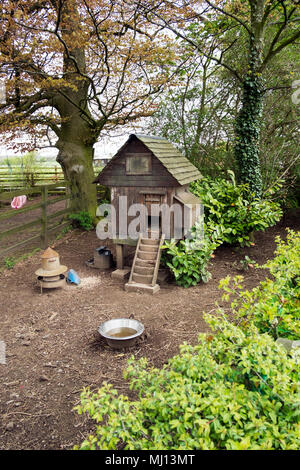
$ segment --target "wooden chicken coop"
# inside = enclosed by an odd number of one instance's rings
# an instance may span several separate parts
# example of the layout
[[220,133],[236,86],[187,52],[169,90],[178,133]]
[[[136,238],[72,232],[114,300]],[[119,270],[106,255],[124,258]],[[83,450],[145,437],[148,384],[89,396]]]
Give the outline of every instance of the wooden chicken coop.
[[[124,249],[126,245],[137,246],[129,283],[143,284],[143,269],[137,269],[134,273],[134,265],[141,252],[149,253],[153,252],[153,259],[145,260],[145,267],[151,260],[152,266],[155,257],[154,277],[159,265],[160,249],[164,239],[181,239],[195,223],[202,202],[189,191],[189,184],[193,181],[199,179],[201,175],[197,168],[174,147],[168,140],[158,137],[131,134],[126,142],[98,175],[94,182],[110,188],[111,196],[111,205],[115,208],[116,221],[115,225],[116,229],[113,241],[116,245],[116,260],[118,269],[124,269]],[[144,209],[139,215],[139,227],[137,235],[132,236],[130,228],[136,219],[135,209],[137,204]],[[157,285],[152,275],[151,285]],[[150,281],[150,270],[148,270],[147,277]]]

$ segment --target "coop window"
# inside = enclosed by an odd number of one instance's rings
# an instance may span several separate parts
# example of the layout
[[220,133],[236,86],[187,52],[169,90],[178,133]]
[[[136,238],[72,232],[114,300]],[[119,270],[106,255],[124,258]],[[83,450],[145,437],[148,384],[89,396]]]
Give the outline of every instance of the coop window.
[[137,153],[133,154],[128,154],[126,158],[126,174],[129,175],[140,175],[151,174],[151,156],[147,154],[144,154]]

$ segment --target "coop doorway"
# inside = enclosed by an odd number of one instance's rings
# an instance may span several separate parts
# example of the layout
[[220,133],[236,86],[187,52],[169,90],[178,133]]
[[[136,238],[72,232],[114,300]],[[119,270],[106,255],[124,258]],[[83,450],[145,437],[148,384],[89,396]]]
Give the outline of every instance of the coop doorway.
[[146,224],[147,230],[149,235],[151,233],[152,239],[155,234],[158,237],[160,237],[162,229],[162,217],[159,211],[159,207],[161,206],[162,202],[162,195],[156,194],[144,194],[144,202],[147,209]]

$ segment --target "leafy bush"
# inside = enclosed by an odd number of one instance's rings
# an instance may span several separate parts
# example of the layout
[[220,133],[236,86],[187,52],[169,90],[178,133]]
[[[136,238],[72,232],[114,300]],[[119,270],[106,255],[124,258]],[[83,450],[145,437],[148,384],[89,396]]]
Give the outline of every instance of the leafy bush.
[[[236,185],[233,172],[229,171],[231,182],[222,179],[212,180],[207,178],[191,183],[191,190],[201,199],[205,209],[205,222],[204,235],[200,243],[196,246],[188,240],[165,242],[165,253],[162,258],[162,263],[169,267],[175,278],[177,284],[184,287],[195,285],[200,281],[207,282],[211,276],[208,270],[208,264],[215,249],[224,242],[231,244],[251,245],[251,234],[253,230],[264,230],[280,219],[282,212],[279,205],[271,201],[255,199],[250,193],[247,185]],[[245,270],[252,263],[250,259],[244,263]],[[196,241],[198,228],[194,227]]]
[[289,230],[286,241],[281,240],[280,237],[276,237],[277,247],[274,258],[266,263],[262,268],[268,268],[273,278],[264,280],[255,288],[250,292],[247,290],[243,291],[241,276],[237,276],[233,281],[233,285],[230,287],[230,278],[229,276],[220,282],[220,286],[224,289],[226,293],[223,299],[228,301],[231,294],[236,294],[239,290],[239,299],[232,302],[232,312],[236,318],[242,318],[247,324],[252,321],[261,333],[267,332],[275,339],[282,337],[293,340],[300,340],[300,334],[300,234]]
[[93,229],[94,225],[92,216],[88,213],[88,212],[82,211],[76,214],[70,214],[69,217],[73,222],[74,226],[77,227],[81,228],[87,231]]
[[162,369],[149,368],[146,359],[135,360],[132,356],[124,376],[130,380],[130,388],[138,392],[138,399],[131,402],[127,396],[121,395],[106,382],[95,394],[86,388],[81,395],[81,404],[75,408],[79,414],[86,413],[97,423],[96,432],[81,444],[80,449],[121,449],[142,450],[195,449],[202,450],[211,449],[241,450],[248,449],[299,449],[300,442],[299,431],[299,369],[294,351],[290,357],[281,345],[276,344],[268,335],[260,335],[254,326],[245,332],[225,319],[206,316],[206,320],[218,334],[201,334],[197,346],[185,344],[181,346],[179,354],[171,359]]
[[282,211],[279,204],[267,199],[262,200],[255,198],[253,194],[248,190],[248,185],[244,184],[236,185],[233,171],[228,171],[231,181],[220,179],[213,180],[209,178],[204,178],[195,182],[191,183],[191,191],[202,200],[205,210],[205,222],[210,229],[217,227],[222,234],[223,242],[230,244],[239,244],[242,246],[249,246],[251,242],[251,233],[254,231],[263,231],[270,226],[274,225],[282,216]]
[[13,257],[5,257],[4,260],[5,267],[8,269],[13,269],[13,267],[14,267],[16,263],[16,259]]
[[162,262],[165,266],[169,267],[175,278],[177,284],[184,287],[189,287],[195,285],[201,281],[208,282],[211,277],[211,275],[208,270],[208,265],[214,251],[223,241],[218,240],[217,233],[209,233],[209,231],[204,228],[204,236],[198,237],[198,227],[194,226],[194,239],[181,240],[177,243],[175,240],[165,241]]

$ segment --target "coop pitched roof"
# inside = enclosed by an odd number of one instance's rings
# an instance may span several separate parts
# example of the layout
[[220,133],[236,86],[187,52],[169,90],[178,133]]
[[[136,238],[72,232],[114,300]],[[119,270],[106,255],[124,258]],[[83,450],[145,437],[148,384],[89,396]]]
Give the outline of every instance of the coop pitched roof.
[[182,191],[182,192],[175,194],[174,198],[178,200],[180,202],[185,205],[190,205],[199,204],[200,199],[194,195],[194,194],[189,191]]
[[136,135],[137,138],[144,143],[152,153],[153,153],[180,185],[184,185],[198,179],[202,176],[198,169],[185,157],[180,152],[176,147],[165,138],[142,135]]
[[202,176],[198,169],[171,144],[167,139],[155,136],[142,135],[138,134],[131,134],[126,142],[119,150],[102,171],[98,177],[94,182],[98,182],[98,178],[109,169],[110,165],[117,159],[129,142],[130,143],[135,138],[141,141],[153,154],[167,170],[176,181],[181,185],[185,185],[202,177]]

